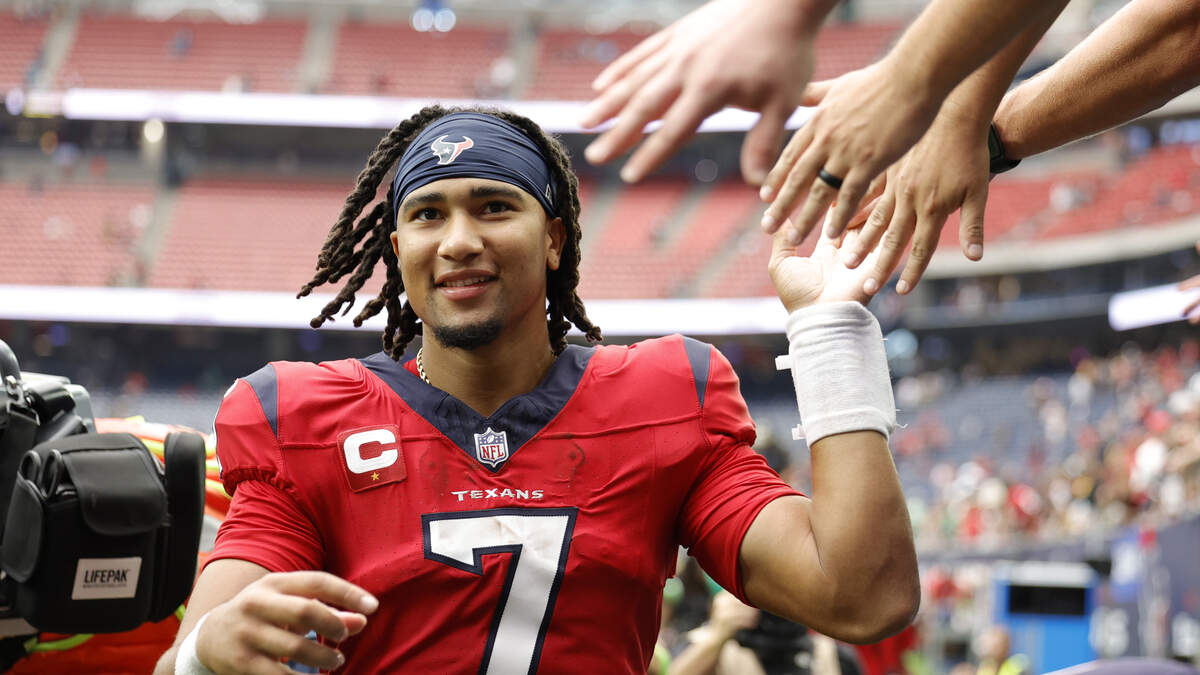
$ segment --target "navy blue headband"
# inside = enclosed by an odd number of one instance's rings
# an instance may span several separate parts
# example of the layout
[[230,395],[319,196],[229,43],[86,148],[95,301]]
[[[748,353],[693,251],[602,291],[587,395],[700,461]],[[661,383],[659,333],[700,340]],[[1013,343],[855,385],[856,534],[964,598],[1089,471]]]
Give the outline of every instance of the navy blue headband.
[[447,115],[428,125],[410,144],[400,159],[392,185],[394,198],[393,213],[399,218],[399,207],[410,193],[434,181],[457,177],[471,177],[497,180],[518,187],[537,199],[550,217],[557,217],[557,196],[546,159],[536,144],[517,128],[494,116],[471,112],[460,112]]

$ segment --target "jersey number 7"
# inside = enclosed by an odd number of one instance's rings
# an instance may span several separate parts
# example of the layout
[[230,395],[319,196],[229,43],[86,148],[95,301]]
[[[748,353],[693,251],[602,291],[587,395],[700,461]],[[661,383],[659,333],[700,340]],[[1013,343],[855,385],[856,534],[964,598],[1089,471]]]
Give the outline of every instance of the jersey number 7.
[[[424,541],[424,558],[478,575],[483,575],[482,556],[492,554],[512,555],[496,612],[492,620],[479,671],[479,675],[529,675],[536,672],[542,648],[566,565],[577,509],[572,508],[508,508],[428,514],[421,515]],[[521,617],[542,617],[537,626]]]

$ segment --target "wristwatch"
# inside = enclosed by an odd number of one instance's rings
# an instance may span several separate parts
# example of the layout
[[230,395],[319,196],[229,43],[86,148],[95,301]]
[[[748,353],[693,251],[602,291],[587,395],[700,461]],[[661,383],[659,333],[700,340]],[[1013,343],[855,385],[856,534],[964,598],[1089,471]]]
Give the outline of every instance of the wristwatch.
[[1020,163],[1021,159],[1011,159],[1006,155],[1004,146],[999,136],[996,126],[990,123],[987,140],[989,153],[990,167],[990,173],[994,175],[1007,171],[1015,167]]

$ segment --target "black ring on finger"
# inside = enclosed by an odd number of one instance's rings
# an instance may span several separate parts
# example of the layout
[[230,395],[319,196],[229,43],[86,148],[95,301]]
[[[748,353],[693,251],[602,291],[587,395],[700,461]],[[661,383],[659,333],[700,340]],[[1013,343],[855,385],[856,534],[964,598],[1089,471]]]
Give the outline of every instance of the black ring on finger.
[[843,181],[844,179],[836,176],[830,173],[822,167],[818,173],[818,178],[833,189],[838,190],[842,187]]

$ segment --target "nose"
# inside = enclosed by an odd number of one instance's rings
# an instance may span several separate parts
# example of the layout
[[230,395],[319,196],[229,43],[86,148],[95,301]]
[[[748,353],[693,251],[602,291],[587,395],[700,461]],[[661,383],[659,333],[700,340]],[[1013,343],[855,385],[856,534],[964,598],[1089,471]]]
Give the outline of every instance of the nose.
[[479,254],[483,251],[483,242],[475,219],[461,210],[455,209],[449,215],[443,227],[443,235],[438,248],[438,255],[446,259],[459,261],[468,259]]

